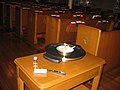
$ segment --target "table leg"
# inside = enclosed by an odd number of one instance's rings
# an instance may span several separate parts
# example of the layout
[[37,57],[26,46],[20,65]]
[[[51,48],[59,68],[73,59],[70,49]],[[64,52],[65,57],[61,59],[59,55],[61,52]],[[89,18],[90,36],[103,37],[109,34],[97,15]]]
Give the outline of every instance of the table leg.
[[24,90],[24,84],[23,80],[19,77],[19,68],[17,68],[17,80],[18,90]]
[[19,77],[17,78],[18,82],[18,90],[24,90],[24,83]]
[[98,88],[99,84],[102,71],[103,66],[100,66],[99,73],[96,77],[95,76],[92,83],[92,87],[91,90],[98,90]]

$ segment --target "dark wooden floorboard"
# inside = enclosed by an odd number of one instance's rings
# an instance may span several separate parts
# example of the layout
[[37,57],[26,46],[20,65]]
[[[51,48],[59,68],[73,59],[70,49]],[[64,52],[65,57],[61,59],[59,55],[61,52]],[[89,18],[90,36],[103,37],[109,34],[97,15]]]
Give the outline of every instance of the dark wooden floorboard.
[[13,36],[9,33],[4,32],[0,32],[0,90],[17,90],[16,72],[16,67],[14,62],[15,58],[24,56],[33,54],[42,52],[44,51],[38,48],[35,48],[35,47],[28,44],[22,40],[19,39],[15,36]]
[[115,68],[109,72],[105,73],[102,77],[100,85],[99,90],[120,90],[120,67],[116,67],[118,68]]
[[[19,39],[14,36],[10,35],[12,34],[0,32],[0,90],[17,90],[17,86],[16,73],[16,67],[14,62],[15,58],[29,55],[37,53],[40,53],[44,51],[42,49],[35,46],[31,46],[24,41]],[[103,75],[100,85],[99,90],[120,90],[120,69],[119,67],[115,69],[114,69],[110,72],[107,73]]]

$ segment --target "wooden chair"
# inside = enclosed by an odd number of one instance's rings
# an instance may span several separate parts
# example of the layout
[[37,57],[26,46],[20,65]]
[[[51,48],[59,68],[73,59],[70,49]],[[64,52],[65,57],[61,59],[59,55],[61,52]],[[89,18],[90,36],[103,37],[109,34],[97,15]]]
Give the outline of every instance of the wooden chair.
[[98,48],[101,34],[101,30],[93,27],[88,26],[81,24],[78,26],[77,36],[76,40],[76,44],[80,45],[85,51],[96,56],[97,56]]

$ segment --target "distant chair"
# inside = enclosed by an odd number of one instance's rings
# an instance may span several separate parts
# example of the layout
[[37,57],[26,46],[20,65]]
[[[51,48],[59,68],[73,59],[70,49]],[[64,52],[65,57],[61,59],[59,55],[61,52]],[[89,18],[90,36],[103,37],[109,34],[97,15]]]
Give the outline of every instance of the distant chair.
[[96,28],[98,28],[103,31],[112,31],[113,30],[114,22],[114,21],[105,20],[101,20],[96,23]]
[[80,45],[85,51],[96,56],[97,56],[98,48],[101,34],[101,30],[93,27],[88,26],[81,24],[78,26],[77,36],[76,40],[76,44]]
[[113,30],[120,30],[120,20],[119,20],[115,22],[114,25]]

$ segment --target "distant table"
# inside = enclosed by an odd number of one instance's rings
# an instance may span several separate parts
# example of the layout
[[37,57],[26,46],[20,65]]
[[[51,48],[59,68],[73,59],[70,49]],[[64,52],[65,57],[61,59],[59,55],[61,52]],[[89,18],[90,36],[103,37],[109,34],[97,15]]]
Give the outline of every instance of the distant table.
[[[25,85],[31,90],[67,90],[71,88],[77,86],[75,85],[80,85],[72,90],[90,90],[81,84],[91,79],[93,79],[93,81],[92,85],[91,90],[97,90],[100,79],[103,66],[105,64],[105,60],[87,53],[83,58],[78,60],[65,62],[57,63],[51,62],[45,59],[43,56],[44,53],[39,53],[41,54],[36,54],[28,56],[22,57],[15,59],[15,63],[17,67],[17,74],[18,86],[18,90],[24,90],[24,85]],[[33,71],[34,70],[33,65],[33,57],[36,56],[38,57],[38,63],[39,67],[50,69],[59,70],[57,71],[62,71],[66,72],[66,75],[59,75],[52,72],[48,72],[48,73],[44,75],[38,74],[34,74]]]

